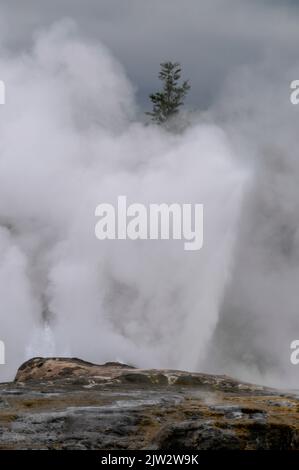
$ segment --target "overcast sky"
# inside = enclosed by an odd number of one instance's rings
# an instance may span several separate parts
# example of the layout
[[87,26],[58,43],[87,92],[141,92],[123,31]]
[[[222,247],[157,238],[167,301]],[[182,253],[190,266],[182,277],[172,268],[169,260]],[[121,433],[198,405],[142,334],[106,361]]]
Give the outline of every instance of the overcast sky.
[[160,62],[167,60],[180,61],[183,66],[185,77],[191,79],[192,89],[189,98],[189,104],[205,108],[216,98],[226,79],[239,67],[252,65],[263,61],[269,56],[280,66],[284,60],[296,60],[299,41],[299,30],[298,26],[299,14],[295,1],[253,0],[91,0],[1,0],[0,8],[2,41],[13,51],[29,47],[36,31],[64,18],[71,18],[75,20],[80,34],[105,43],[125,68],[136,89],[139,102],[144,105],[148,94],[156,88],[158,83],[156,78]]

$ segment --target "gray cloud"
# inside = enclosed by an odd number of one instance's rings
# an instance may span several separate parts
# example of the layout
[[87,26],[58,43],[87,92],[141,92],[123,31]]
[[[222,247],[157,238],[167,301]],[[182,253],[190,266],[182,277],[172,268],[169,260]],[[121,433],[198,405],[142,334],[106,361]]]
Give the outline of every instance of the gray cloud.
[[223,84],[232,70],[246,64],[255,64],[264,60],[266,54],[275,53],[278,67],[286,54],[290,60],[296,56],[299,37],[298,24],[298,11],[286,2],[282,5],[278,2],[265,1],[224,0],[150,0],[79,0],[29,0],[22,2],[15,0],[3,0],[1,4],[3,29],[6,42],[12,50],[21,49],[29,45],[36,30],[65,17],[73,18],[77,23],[80,34],[105,43],[123,65],[137,89],[140,103],[144,105],[148,94],[158,85],[156,77],[160,61],[166,60],[179,60],[183,64],[185,76],[191,80],[192,86],[189,102],[190,107],[200,106],[205,108],[218,97]]

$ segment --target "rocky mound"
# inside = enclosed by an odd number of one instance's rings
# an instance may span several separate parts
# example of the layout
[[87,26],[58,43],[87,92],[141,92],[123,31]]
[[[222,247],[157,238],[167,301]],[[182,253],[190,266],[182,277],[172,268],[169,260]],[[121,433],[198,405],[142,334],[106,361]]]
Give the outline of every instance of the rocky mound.
[[85,378],[89,379],[94,378],[99,378],[105,380],[116,377],[121,369],[131,369],[132,367],[127,365],[113,362],[107,363],[103,365],[98,365],[76,358],[61,358],[34,358],[22,364],[18,370],[15,378],[15,382],[41,381],[58,380]]
[[237,381],[229,377],[170,370],[151,370],[137,369],[125,364],[113,363],[97,365],[74,358],[34,358],[22,365],[18,371],[14,382],[0,385],[0,448],[5,449],[166,449],[170,448],[207,449],[299,449],[299,394],[283,392]]

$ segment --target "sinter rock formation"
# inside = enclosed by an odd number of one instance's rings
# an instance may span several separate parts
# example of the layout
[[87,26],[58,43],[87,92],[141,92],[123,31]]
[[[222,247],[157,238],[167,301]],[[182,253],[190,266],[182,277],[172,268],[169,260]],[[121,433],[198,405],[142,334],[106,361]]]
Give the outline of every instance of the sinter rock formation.
[[167,449],[171,448],[206,449],[299,449],[299,395],[240,382],[226,376],[219,376],[170,370],[148,370],[136,369],[127,365],[115,363],[96,365],[78,359],[56,358],[34,358],[20,366],[14,382],[0,384],[0,449]]

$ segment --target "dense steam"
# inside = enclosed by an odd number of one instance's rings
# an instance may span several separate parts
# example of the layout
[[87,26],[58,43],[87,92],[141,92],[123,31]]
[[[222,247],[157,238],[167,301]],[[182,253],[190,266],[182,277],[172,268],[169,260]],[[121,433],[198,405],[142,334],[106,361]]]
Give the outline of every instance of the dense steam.
[[[147,126],[137,120],[138,111],[132,88],[122,68],[102,45],[93,45],[78,38],[71,24],[62,23],[37,37],[33,50],[16,58],[2,54],[0,71],[7,85],[7,104],[0,110],[0,293],[1,305],[0,338],[5,341],[7,365],[0,370],[2,379],[11,378],[19,364],[28,357],[40,355],[71,355],[98,362],[119,360],[139,366],[214,370],[264,381],[278,381],[281,376],[290,383],[293,375],[289,369],[289,346],[298,326],[298,285],[299,279],[298,190],[299,164],[294,124],[287,126],[284,120],[289,111],[287,80],[281,96],[267,80],[268,66],[251,72],[243,71],[239,77],[232,76],[222,101],[204,116],[198,116],[183,134],[173,135],[153,126]],[[127,195],[128,202],[153,203],[203,203],[205,213],[204,248],[197,252],[185,252],[182,241],[98,241],[94,234],[96,206],[102,202],[116,203],[118,195]],[[277,100],[286,105],[277,109]]]
[[[5,375],[9,376],[26,357],[34,355],[74,355],[99,362],[116,359],[142,366],[168,366],[194,369],[202,359],[218,319],[219,308],[229,272],[245,173],[239,167],[224,133],[220,128],[208,125],[194,125],[183,135],[172,135],[152,126],[145,126],[134,119],[135,105],[132,90],[123,71],[103,46],[86,44],[75,39],[70,25],[61,24],[38,38],[32,53],[17,59],[8,59],[1,64],[8,90],[7,105],[1,114],[0,201],[1,229],[1,334],[7,349],[7,364]],[[98,241],[94,234],[96,206],[101,202],[116,202],[119,194],[126,194],[129,202],[156,203],[203,203],[205,207],[205,247],[199,252],[185,252],[181,241]]]

